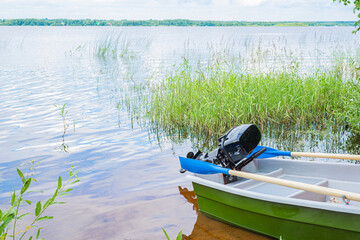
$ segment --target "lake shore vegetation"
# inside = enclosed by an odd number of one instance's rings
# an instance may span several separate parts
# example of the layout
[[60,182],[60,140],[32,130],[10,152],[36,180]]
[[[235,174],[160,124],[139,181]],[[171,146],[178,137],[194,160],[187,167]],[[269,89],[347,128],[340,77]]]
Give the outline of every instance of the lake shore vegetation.
[[[246,73],[234,68],[224,69],[224,63],[215,62],[200,68],[189,65],[186,60],[175,72],[163,79],[161,83],[152,87],[150,96],[148,114],[152,122],[160,122],[165,125],[177,126],[182,129],[190,127],[199,131],[222,133],[233,126],[250,122],[263,126],[270,124],[279,125],[296,124],[302,126],[317,125],[350,127],[355,133],[360,133],[360,115],[359,111],[360,101],[360,87],[358,75],[358,68],[354,65],[352,71],[353,76],[349,79],[344,79],[344,63],[340,62],[326,69],[317,69],[310,73],[302,73],[295,67],[265,72],[256,72]],[[350,58],[345,61],[350,63]]]
[[[360,54],[334,54],[331,64],[325,66],[319,65],[303,68],[301,60],[294,58],[291,54],[276,67],[270,67],[266,64],[271,60],[276,60],[268,57],[267,61],[262,61],[268,50],[259,50],[258,54],[253,54],[249,57],[220,56],[215,53],[207,63],[200,63],[190,57],[184,59],[183,63],[178,65],[169,73],[159,80],[151,81],[143,86],[141,97],[126,100],[128,110],[134,119],[144,119],[154,132],[164,131],[171,135],[182,134],[188,135],[189,131],[204,134],[204,139],[224,133],[233,126],[252,122],[265,129],[270,127],[295,127],[301,129],[346,129],[357,135],[360,134],[360,66]],[[139,117],[139,113],[146,116]]]

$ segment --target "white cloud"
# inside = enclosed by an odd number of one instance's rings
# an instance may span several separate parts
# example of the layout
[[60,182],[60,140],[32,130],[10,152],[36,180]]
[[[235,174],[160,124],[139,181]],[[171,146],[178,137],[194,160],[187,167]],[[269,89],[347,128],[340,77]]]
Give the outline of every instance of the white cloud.
[[305,21],[344,20],[354,20],[358,18],[353,14],[351,6],[345,7],[341,4],[335,3],[331,0],[0,0],[0,18],[79,18],[124,19],[169,19],[180,18],[213,20],[280,21],[293,20]]

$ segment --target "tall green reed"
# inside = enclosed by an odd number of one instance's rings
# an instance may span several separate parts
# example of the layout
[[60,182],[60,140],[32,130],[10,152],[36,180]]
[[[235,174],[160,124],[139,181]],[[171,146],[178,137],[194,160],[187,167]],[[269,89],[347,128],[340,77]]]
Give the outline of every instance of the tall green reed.
[[288,69],[276,70],[254,73],[243,73],[231,68],[226,69],[220,64],[215,62],[200,69],[190,65],[185,61],[174,73],[167,77],[159,84],[152,88],[150,104],[147,113],[152,122],[184,128],[190,127],[195,130],[219,133],[225,131],[235,125],[251,122],[264,126],[268,124],[295,124],[305,126],[313,124],[327,126],[341,125],[349,126],[355,131],[359,132],[358,124],[359,120],[359,80],[344,79],[336,68],[323,69],[319,68],[311,73],[301,73],[296,66]]
[[94,49],[94,55],[98,57],[104,58],[111,57],[115,58],[120,54],[125,54],[128,50],[129,43],[126,40],[126,38],[123,38],[121,34],[117,34],[111,33],[99,39],[95,42]]
[[[262,125],[268,123],[291,123],[306,124],[313,121],[319,122],[325,119],[335,106],[339,105],[338,100],[344,90],[340,79],[321,73],[316,73],[316,75],[303,77],[295,72],[282,71],[259,74],[242,74],[231,70],[223,72],[219,65],[208,68],[206,73],[202,72],[196,72],[186,63],[172,75],[164,79],[162,83],[153,89],[151,105],[148,112],[150,117],[153,121],[160,121],[166,124],[175,124],[183,127],[188,126],[197,129],[201,129],[216,132],[223,132],[231,126],[238,123],[253,122]],[[339,91],[331,91],[334,87]]]
[[119,58],[124,60],[128,60],[136,57],[141,49],[145,49],[149,47],[151,43],[151,39],[130,39],[122,33],[110,32],[99,38],[95,41],[92,47],[93,54],[97,57],[104,60],[109,59],[117,59]]
[[[147,125],[156,138],[170,138],[176,142],[181,142],[188,139],[198,147],[211,147],[217,144],[216,138],[235,125],[249,122],[257,124],[264,129],[275,127],[279,128],[314,129],[349,129],[353,132],[360,134],[358,108],[360,104],[359,95],[359,67],[360,51],[346,51],[340,47],[335,53],[325,53],[320,50],[312,52],[307,57],[303,52],[293,52],[287,45],[286,38],[279,38],[282,44],[266,43],[261,40],[254,42],[249,40],[244,42],[244,51],[238,52],[231,50],[236,44],[232,41],[206,45],[209,53],[202,61],[194,59],[194,55],[188,54],[184,57],[183,63],[178,65],[161,79],[152,80],[147,84],[140,84],[135,97],[130,94],[118,103],[118,107],[125,104],[131,118],[142,124]],[[315,59],[317,63],[310,65],[306,58]]]

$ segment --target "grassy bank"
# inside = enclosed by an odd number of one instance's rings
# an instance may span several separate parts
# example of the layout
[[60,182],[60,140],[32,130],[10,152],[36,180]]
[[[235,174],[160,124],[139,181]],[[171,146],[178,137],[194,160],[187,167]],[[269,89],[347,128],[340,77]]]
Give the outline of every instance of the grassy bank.
[[308,73],[300,72],[297,67],[286,68],[264,72],[241,72],[234,68],[225,68],[223,64],[216,62],[211,63],[203,67],[193,67],[185,61],[174,73],[164,78],[160,84],[156,84],[151,90],[148,112],[148,116],[151,122],[160,124],[165,127],[176,128],[190,128],[201,132],[214,133],[223,133],[233,126],[245,123],[255,123],[261,126],[270,124],[281,125],[290,125],[294,124],[305,127],[311,125],[336,127],[340,126],[350,128],[356,133],[360,133],[360,87],[357,74],[357,68],[358,58],[337,58],[333,65],[324,69],[318,68]]

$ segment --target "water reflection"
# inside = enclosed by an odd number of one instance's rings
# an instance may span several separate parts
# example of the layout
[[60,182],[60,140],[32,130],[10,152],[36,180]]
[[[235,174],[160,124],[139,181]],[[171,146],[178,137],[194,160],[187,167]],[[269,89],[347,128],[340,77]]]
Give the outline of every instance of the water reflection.
[[[136,109],[142,107],[139,100],[146,92],[142,84],[153,84],[153,75],[164,74],[162,67],[170,67],[180,59],[186,39],[192,40],[185,57],[192,58],[196,52],[206,60],[207,48],[220,48],[223,42],[218,38],[233,36],[236,41],[246,38],[250,44],[264,34],[262,45],[270,38],[280,35],[289,36],[289,43],[297,43],[298,35],[303,31],[336,31],[340,39],[351,39],[351,29],[341,28],[266,28],[145,28],[141,27],[125,28],[132,44],[129,48],[129,52],[118,57],[96,57],[92,49],[95,36],[106,35],[108,31],[122,28],[74,27],[1,27],[0,32],[0,100],[1,104],[0,129],[0,163],[0,206],[9,205],[9,193],[18,187],[19,179],[15,169],[21,164],[33,160],[40,161],[38,182],[34,190],[45,190],[45,195],[33,195],[43,202],[56,186],[58,175],[65,176],[73,163],[80,172],[81,183],[74,189],[73,195],[64,199],[67,204],[53,208],[49,214],[56,216],[51,223],[44,223],[44,237],[55,239],[165,239],[161,227],[175,232],[184,229],[186,239],[263,239],[267,238],[213,220],[198,212],[196,198],[191,190],[183,188],[177,189],[178,185],[190,184],[176,171],[179,167],[178,156],[194,149],[213,150],[217,145],[217,138],[224,133],[200,132],[187,127],[176,128],[159,124],[148,124],[146,118],[139,118],[130,110],[129,99],[134,100]],[[329,152],[344,152],[355,153],[359,150],[359,137],[343,131],[336,134],[315,129],[301,131],[294,127],[276,129],[270,126],[263,129],[263,144],[283,150],[320,149]],[[70,125],[76,119],[76,133],[70,128],[63,132],[63,122],[53,104],[59,103],[69,105],[68,121]],[[209,39],[219,45],[205,46]],[[304,49],[308,49],[309,40],[304,39]],[[313,58],[305,58],[309,66],[313,63]],[[146,39],[155,39],[148,48]],[[198,46],[199,51],[193,51],[194,45]],[[182,204],[185,198],[190,204]],[[58,151],[59,145],[64,151]]]
[[193,205],[193,209],[196,213],[197,214],[199,213],[199,209],[198,204],[195,193],[194,191],[189,191],[186,187],[182,188],[181,186],[178,186],[179,191],[180,195],[182,195],[187,201],[189,203]]
[[360,154],[360,136],[342,127],[334,128],[330,128],[318,126],[301,127],[296,125],[284,126],[276,127],[268,126],[262,129],[263,134],[262,143],[264,145],[288,151],[302,151],[317,152],[340,153]]
[[64,134],[62,136],[62,143],[59,148],[61,152],[62,151],[68,153],[69,151],[69,145],[65,143],[65,131]]
[[[265,126],[261,126],[262,138],[260,145],[271,147],[284,151],[311,152],[316,152],[350,154],[360,154],[360,135],[355,134],[343,128],[324,128],[311,126],[307,127],[301,127],[297,125],[269,125]],[[216,133],[200,131],[188,127],[186,128],[181,128],[171,127],[157,123],[150,124],[149,133],[153,141],[158,141],[159,144],[169,140],[177,144],[182,144],[189,140],[194,150],[208,151],[213,150],[218,147],[218,138],[225,133]]]
[[179,192],[187,201],[189,203],[193,205],[193,210],[197,213],[197,218],[193,228],[192,232],[188,235],[183,234],[183,240],[188,240],[192,239],[199,240],[245,240],[260,240],[273,239],[268,237],[252,232],[246,230],[231,226],[227,224],[217,221],[206,216],[200,212],[194,191],[190,191],[186,188],[182,188],[181,186],[178,186]]

